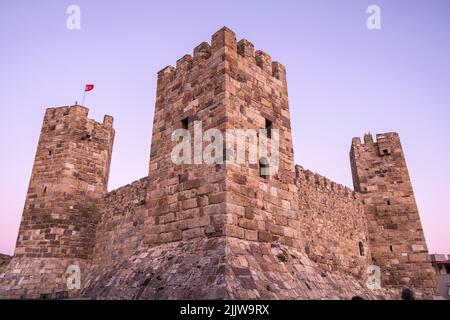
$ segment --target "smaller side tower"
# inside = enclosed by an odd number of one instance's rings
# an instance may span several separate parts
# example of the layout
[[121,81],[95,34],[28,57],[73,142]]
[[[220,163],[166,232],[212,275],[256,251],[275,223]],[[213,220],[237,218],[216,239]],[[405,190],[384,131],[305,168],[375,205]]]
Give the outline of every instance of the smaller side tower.
[[98,123],[88,118],[88,109],[78,105],[69,107],[51,108],[46,110],[30,181],[15,251],[15,257],[42,258],[74,258],[85,259],[89,257],[92,252],[97,217],[94,210],[95,201],[106,193],[114,134],[112,126],[113,118],[105,115],[103,123]]
[[369,234],[373,263],[381,268],[382,274],[382,285],[396,287],[407,286],[416,288],[423,293],[433,295],[435,290],[434,272],[429,259],[428,251],[407,167],[398,133],[385,133],[376,135],[377,141],[375,142],[370,134],[364,135],[364,144],[357,138],[353,138],[350,153],[351,166],[355,191],[360,192],[368,221]]

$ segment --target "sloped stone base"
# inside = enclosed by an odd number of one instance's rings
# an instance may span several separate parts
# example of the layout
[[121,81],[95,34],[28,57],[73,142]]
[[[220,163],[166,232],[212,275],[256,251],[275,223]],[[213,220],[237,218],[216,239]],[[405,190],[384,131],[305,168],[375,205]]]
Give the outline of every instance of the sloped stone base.
[[206,239],[202,238],[166,244],[159,246],[140,250],[121,264],[109,268],[92,265],[88,271],[80,297],[95,299],[349,299],[357,294],[366,299],[398,299],[398,290],[370,290],[365,287],[363,279],[356,279],[350,275],[326,272],[308,258],[306,254],[292,248],[266,243],[252,242],[234,238],[221,237]]
[[87,272],[87,277],[83,282],[81,298],[102,299],[225,299],[225,273],[226,259],[225,255],[226,239],[222,238],[207,239],[199,238],[192,240],[168,243],[158,246],[139,250],[132,256],[120,264],[109,267],[105,267],[101,265],[92,265]]

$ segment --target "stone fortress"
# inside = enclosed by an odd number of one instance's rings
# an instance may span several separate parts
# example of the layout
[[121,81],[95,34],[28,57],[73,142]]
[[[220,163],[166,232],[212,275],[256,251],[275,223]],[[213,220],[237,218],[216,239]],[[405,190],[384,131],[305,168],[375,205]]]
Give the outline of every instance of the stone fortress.
[[[148,176],[108,193],[107,187],[114,136],[113,117],[105,116],[102,124],[88,118],[88,109],[79,105],[46,109],[14,255],[0,260],[0,298],[166,299],[348,299],[356,295],[369,299],[398,299],[401,288],[412,287],[419,298],[433,298],[436,294],[435,274],[431,264],[400,140],[397,133],[378,134],[375,141],[370,134],[352,140],[350,154],[354,191],[294,164],[285,67],[244,39],[237,42],[234,32],[224,27],[212,36],[211,44],[203,42],[194,49],[193,55],[186,55],[177,61],[176,68],[169,66],[158,72],[157,89]],[[239,165],[233,163],[174,165],[169,155],[176,142],[171,140],[172,131],[185,127],[192,131],[193,121],[201,121],[204,129],[216,128],[223,131],[229,128],[258,129],[270,126],[280,131],[279,171],[273,176],[260,176],[260,165],[247,163]],[[380,267],[381,288],[369,288],[370,264]],[[80,268],[80,288],[72,288],[67,285],[71,270],[69,265]]]

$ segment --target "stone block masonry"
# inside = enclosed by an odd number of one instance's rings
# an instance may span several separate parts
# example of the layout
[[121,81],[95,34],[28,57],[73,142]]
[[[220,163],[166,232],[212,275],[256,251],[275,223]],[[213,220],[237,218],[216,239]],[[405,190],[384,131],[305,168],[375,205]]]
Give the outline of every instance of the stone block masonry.
[[[375,143],[367,136],[363,145],[356,137],[352,142],[351,161],[355,191],[294,164],[286,71],[283,65],[245,39],[237,41],[235,33],[225,27],[213,34],[210,43],[203,42],[176,62],[176,67],[168,66],[158,72],[157,87],[148,176],[111,192],[106,191],[114,134],[111,117],[107,116],[101,124],[87,118],[88,109],[82,106],[51,108],[46,111],[14,256],[0,265],[0,298],[77,297],[96,299],[349,299],[356,294],[371,299],[397,299],[402,286],[407,285],[415,289],[420,299],[434,297],[434,278],[412,189],[398,136],[394,134],[379,135]],[[172,149],[180,141],[172,141],[172,132],[185,128],[193,138],[194,121],[200,121],[203,130],[218,129],[225,138],[226,156],[223,163],[175,164],[171,158]],[[271,176],[261,175],[262,158],[257,165],[247,159],[241,164],[233,163],[238,134],[224,135],[227,129],[279,130],[279,169]],[[366,285],[368,265],[380,265],[382,272],[382,290],[369,290]],[[82,286],[74,291],[66,288],[68,265],[79,265]],[[267,141],[270,151],[277,146],[271,135]],[[211,141],[202,141],[204,147]]]
[[48,108],[45,115],[27,195],[14,256],[35,258],[42,257],[79,258],[86,259],[92,255],[92,243],[94,238],[97,221],[97,215],[94,204],[106,194],[114,133],[111,117],[105,116],[104,123],[98,123],[87,118],[88,109],[78,105],[70,107]]
[[350,154],[355,189],[359,194],[364,204],[368,223],[373,261],[382,268],[383,275],[382,279],[385,285],[419,287],[428,292],[434,293],[436,289],[435,274],[431,264],[415,199],[413,190],[398,133],[377,134],[375,142],[370,134],[366,134],[362,144],[359,138],[353,138]]

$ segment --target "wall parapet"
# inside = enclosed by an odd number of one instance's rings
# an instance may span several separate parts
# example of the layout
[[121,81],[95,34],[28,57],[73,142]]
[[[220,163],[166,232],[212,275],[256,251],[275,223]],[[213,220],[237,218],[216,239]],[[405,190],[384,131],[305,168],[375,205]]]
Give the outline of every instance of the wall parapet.
[[187,54],[176,61],[176,67],[169,65],[157,72],[159,81],[166,79],[173,80],[178,74],[184,74],[200,64],[206,64],[212,59],[218,58],[213,53],[220,51],[221,48],[226,47],[241,57],[249,60],[268,74],[278,80],[285,81],[286,77],[286,71],[284,65],[277,61],[273,61],[270,55],[261,50],[255,50],[254,44],[244,38],[237,42],[235,33],[227,27],[223,27],[211,36],[211,45],[205,41],[201,43],[193,49],[193,54]]
[[357,193],[348,187],[333,181],[317,173],[315,173],[307,169],[305,170],[300,164],[295,166],[296,179],[305,181],[310,184],[315,186],[318,189],[327,190],[336,194],[352,198],[357,199],[358,197]]
[[[128,192],[133,189],[137,190],[147,185],[149,180],[149,176],[147,176],[140,179],[134,181],[126,185],[120,187],[116,189],[110,191],[105,195],[105,199],[111,198]],[[146,198],[142,199],[145,200],[145,199]],[[145,203],[140,203],[143,204]]]

